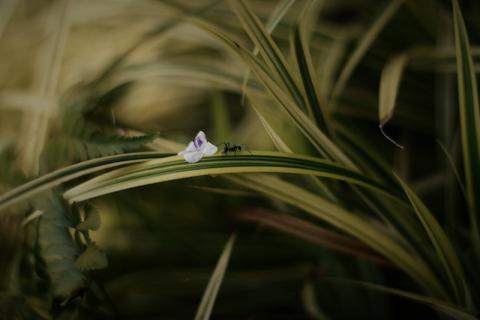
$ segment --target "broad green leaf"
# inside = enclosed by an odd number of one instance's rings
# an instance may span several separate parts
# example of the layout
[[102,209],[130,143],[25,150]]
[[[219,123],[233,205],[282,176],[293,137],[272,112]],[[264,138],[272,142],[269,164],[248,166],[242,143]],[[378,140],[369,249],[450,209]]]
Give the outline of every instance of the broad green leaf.
[[464,305],[468,299],[465,295],[468,295],[469,290],[466,286],[463,270],[454,248],[441,226],[432,214],[417,195],[409,188],[407,184],[398,177],[397,178],[409,199],[416,213],[432,243],[436,254],[445,274],[446,274],[458,304]]
[[389,61],[383,69],[380,81],[379,104],[379,127],[386,138],[402,149],[403,147],[385,134],[383,128],[388,121],[392,118],[398,93],[403,72],[408,62],[408,58],[406,54],[400,54]]
[[444,288],[424,261],[419,258],[414,252],[411,252],[395,241],[393,237],[389,234],[377,224],[372,223],[357,215],[351,213],[339,206],[299,187],[273,176],[259,175],[242,175],[240,176],[228,176],[228,179],[241,185],[260,192],[268,196],[301,209],[315,217],[328,223],[349,235],[357,239],[382,255],[407,274],[432,295],[440,299],[448,299],[448,296]]
[[80,270],[74,264],[75,258],[79,253],[78,249],[68,231],[68,227],[72,227],[66,216],[66,208],[60,198],[51,191],[47,195],[35,201],[34,206],[37,210],[44,212],[39,221],[38,241],[41,251],[40,251],[52,283],[54,294],[60,296],[67,296],[73,291],[83,285],[84,277]]
[[404,202],[396,196],[397,191],[389,189],[383,185],[360,174],[325,160],[311,157],[277,152],[257,152],[253,151],[229,155],[218,154],[213,156],[205,157],[200,161],[192,164],[188,163],[181,157],[175,156],[158,159],[112,171],[82,183],[64,193],[64,197],[71,202],[78,202],[114,192],[140,186],[174,180],[207,175],[215,175],[231,173],[279,173],[302,174],[337,179],[360,185],[382,193],[399,202]]
[[347,83],[355,69],[378,35],[397,11],[405,0],[392,0],[378,17],[359,41],[358,45],[350,56],[345,64],[333,89],[332,97],[336,98],[341,95]]
[[468,320],[473,320],[477,319],[474,315],[469,313],[465,310],[463,310],[454,305],[450,304],[438,299],[427,296],[398,289],[376,284],[372,283],[365,282],[346,279],[329,278],[325,278],[321,280],[332,281],[338,283],[342,283],[361,286],[365,288],[382,292],[394,295],[420,303],[429,306],[438,311],[442,313],[455,319]]
[[217,296],[226,271],[230,257],[233,247],[235,241],[236,235],[231,235],[229,239],[226,244],[208,283],[207,287],[204,293],[196,314],[194,320],[209,320]]
[[458,4],[456,0],[452,0],[453,6],[453,12],[456,54],[459,107],[461,135],[466,186],[473,240],[478,254],[480,251],[480,239],[478,221],[478,217],[480,214],[480,108],[478,96],[478,89],[468,36],[463,18]]

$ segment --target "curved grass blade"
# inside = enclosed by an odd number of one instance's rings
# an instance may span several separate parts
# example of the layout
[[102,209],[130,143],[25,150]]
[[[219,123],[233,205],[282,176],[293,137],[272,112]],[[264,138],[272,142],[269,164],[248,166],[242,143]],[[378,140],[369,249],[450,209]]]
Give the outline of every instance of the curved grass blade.
[[201,301],[194,319],[197,320],[209,320],[214,304],[226,271],[236,236],[235,234],[231,235],[224,248],[210,279]]
[[396,177],[408,197],[416,213],[432,243],[436,254],[448,279],[458,304],[463,305],[468,301],[467,296],[469,291],[467,287],[463,271],[460,262],[450,241],[440,225],[433,215],[417,195],[409,188],[407,184],[398,177]]
[[350,285],[356,285],[364,287],[368,289],[374,290],[394,295],[408,299],[429,306],[438,311],[446,315],[455,319],[468,320],[473,320],[477,319],[475,316],[462,309],[438,299],[419,294],[406,291],[372,283],[357,281],[348,279],[332,278],[328,278],[326,277],[321,280],[331,281],[337,283],[344,283]]
[[264,59],[270,72],[271,70],[281,81],[282,85],[286,88],[293,100],[300,109],[305,110],[305,104],[297,82],[285,58],[265,28],[244,0],[230,0],[229,3],[244,28]]
[[276,152],[252,152],[230,155],[219,154],[207,157],[194,164],[187,163],[182,157],[175,156],[149,161],[145,163],[121,168],[104,174],[89,180],[65,192],[64,197],[71,202],[78,202],[122,190],[145,185],[206,175],[215,175],[235,173],[272,173],[303,174],[336,179],[366,187],[386,195],[402,204],[404,199],[397,197],[397,190],[393,190],[356,172],[330,162],[316,158]]
[[299,109],[298,107],[279,86],[275,80],[271,77],[263,65],[259,62],[257,58],[234,41],[221,30],[214,26],[204,21],[193,19],[189,19],[194,23],[220,40],[236,53],[248,64],[259,80],[262,83],[272,96],[287,113],[300,130],[308,139],[321,155],[329,159],[333,159],[356,171],[356,166],[307,116],[304,112]]
[[[173,79],[177,78],[181,80],[199,80],[208,83],[208,85],[213,84],[229,90],[233,90],[240,93],[242,89],[242,80],[240,76],[226,70],[228,66],[218,66],[213,63],[197,62],[191,62],[166,61],[146,64],[129,68],[119,75],[116,83],[123,83],[125,82],[149,80],[157,77],[162,78]],[[243,88],[244,91],[252,91],[258,94],[263,93],[263,86],[253,79],[249,79]]]
[[[275,28],[280,22],[291,6],[296,0],[283,0],[277,4],[274,9],[265,26],[266,31],[271,34]],[[247,70],[244,76],[242,88],[242,101],[244,100],[245,94],[245,89],[248,82],[249,76],[249,70]],[[258,47],[255,47],[253,51],[253,55],[256,56],[258,55],[259,49]]]
[[457,1],[452,0],[453,6],[453,14],[456,52],[459,105],[461,135],[466,185],[473,241],[478,255],[480,252],[480,239],[478,221],[478,217],[480,214],[480,109],[476,77],[472,58],[468,36],[463,18]]
[[171,155],[159,152],[140,152],[138,153],[131,153],[104,157],[85,161],[60,169],[39,177],[5,193],[0,196],[0,210],[36,195],[44,191],[76,178],[103,170],[137,162],[141,162]]
[[403,146],[397,143],[384,132],[383,128],[393,116],[397,97],[403,72],[408,62],[408,58],[406,54],[400,54],[389,61],[383,69],[380,81],[379,106],[379,127],[383,135],[396,146],[403,149]]
[[355,49],[345,64],[333,89],[332,97],[336,98],[341,95],[347,83],[358,64],[384,27],[395,14],[405,0],[392,0],[381,14],[374,22],[369,29],[364,35]]
[[[308,110],[311,110],[312,115],[318,124],[321,130],[331,135],[330,121],[325,106],[320,104],[321,99],[319,90],[318,77],[315,70],[309,48],[307,35],[304,24],[300,21],[294,30],[292,36],[293,48],[294,55],[304,89],[303,91],[308,105]],[[309,9],[308,5],[305,9]]]
[[448,296],[445,289],[424,261],[418,257],[416,253],[407,249],[398,243],[377,224],[372,223],[357,215],[351,213],[335,204],[292,184],[273,176],[259,175],[242,175],[240,176],[228,176],[229,180],[301,209],[315,217],[324,221],[352,236],[382,255],[407,274],[428,292],[437,298],[448,301]]

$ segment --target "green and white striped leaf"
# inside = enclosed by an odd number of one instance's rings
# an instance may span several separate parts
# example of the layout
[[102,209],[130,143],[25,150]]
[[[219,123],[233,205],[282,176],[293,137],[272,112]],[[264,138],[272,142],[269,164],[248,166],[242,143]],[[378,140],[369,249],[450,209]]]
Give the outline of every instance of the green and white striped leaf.
[[[271,34],[275,28],[280,22],[281,20],[295,1],[296,0],[281,0],[275,7],[265,26],[266,31]],[[245,89],[248,82],[249,76],[249,69],[245,73],[242,88],[242,94],[243,92],[242,101],[245,94]],[[258,55],[259,49],[258,47],[255,47],[253,51],[253,55],[256,56]]]
[[204,21],[192,19],[190,20],[201,28],[207,31],[217,38],[235,52],[247,63],[258,79],[265,87],[278,104],[286,111],[292,120],[298,127],[299,129],[318,151],[323,156],[329,159],[333,159],[343,164],[352,169],[356,170],[356,166],[351,161],[308,117],[295,103],[269,74],[268,70],[260,63],[258,59],[249,52],[243,48],[236,42],[231,40],[232,37],[227,35],[220,29]]
[[[302,94],[303,93],[308,106],[308,109],[311,113],[311,117],[315,119],[320,129],[327,133],[331,134],[330,122],[325,105],[321,105],[320,102],[322,99],[319,92],[320,86],[318,82],[319,78],[314,67],[308,43],[308,37],[305,24],[301,20],[293,31],[292,36],[293,52],[301,79],[303,86]],[[305,13],[312,9],[311,8],[311,2],[303,9]],[[305,14],[300,15],[304,18]]]
[[237,173],[270,173],[303,174],[336,179],[366,187],[384,194],[403,203],[402,199],[397,197],[397,191],[389,188],[356,172],[330,162],[311,157],[277,152],[257,152],[253,151],[229,155],[220,154],[203,158],[200,162],[189,164],[182,157],[174,156],[159,159],[118,169],[89,180],[65,192],[63,196],[71,202],[79,202],[114,192],[140,186],[168,181],[207,175],[215,175]]
[[285,58],[282,53],[258,18],[244,0],[234,0],[229,2],[230,5],[240,21],[245,30],[266,62],[268,69],[270,75],[275,75],[274,78],[279,79],[282,86],[287,90],[295,103],[300,109],[305,109],[305,104],[298,84]]
[[85,161],[63,168],[59,169],[45,175],[41,176],[5,193],[0,196],[0,211],[7,207],[25,200],[42,192],[53,188],[63,183],[85,175],[91,174],[99,171],[124,165],[144,161],[155,158],[163,157],[172,154],[167,154],[159,152],[140,152],[104,157]]

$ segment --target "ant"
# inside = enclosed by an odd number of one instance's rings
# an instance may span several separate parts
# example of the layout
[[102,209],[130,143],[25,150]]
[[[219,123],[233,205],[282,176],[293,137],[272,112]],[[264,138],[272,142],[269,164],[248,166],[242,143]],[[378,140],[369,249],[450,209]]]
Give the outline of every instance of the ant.
[[[241,152],[242,150],[242,145],[239,145],[231,144],[229,142],[225,142],[221,144],[219,144],[224,146],[222,150],[221,151],[222,154],[226,154],[230,152],[236,153],[237,152]],[[247,147],[246,150],[251,154]],[[246,145],[243,145],[244,146],[246,147]]]

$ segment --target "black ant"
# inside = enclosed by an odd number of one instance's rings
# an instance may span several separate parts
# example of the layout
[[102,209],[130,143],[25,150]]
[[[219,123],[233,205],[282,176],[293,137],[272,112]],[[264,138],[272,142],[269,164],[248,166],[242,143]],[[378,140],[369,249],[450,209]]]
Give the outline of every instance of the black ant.
[[[226,154],[232,152],[234,153],[243,151],[242,150],[242,145],[239,145],[231,144],[228,142],[224,142],[226,143],[219,144],[224,146],[222,150],[221,151],[222,154]],[[247,147],[246,149],[250,154],[250,152]],[[244,145],[245,147],[247,146],[245,145]]]

